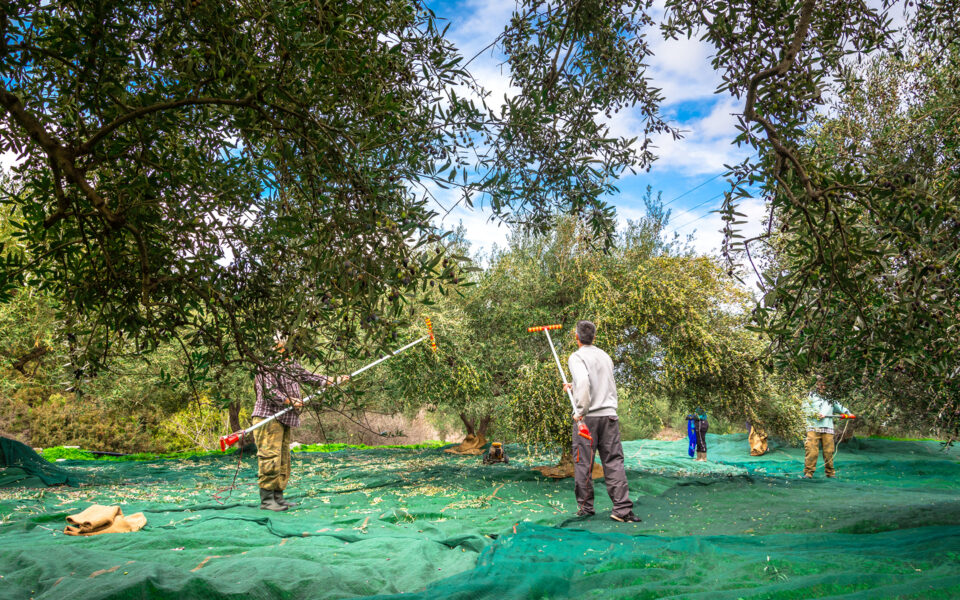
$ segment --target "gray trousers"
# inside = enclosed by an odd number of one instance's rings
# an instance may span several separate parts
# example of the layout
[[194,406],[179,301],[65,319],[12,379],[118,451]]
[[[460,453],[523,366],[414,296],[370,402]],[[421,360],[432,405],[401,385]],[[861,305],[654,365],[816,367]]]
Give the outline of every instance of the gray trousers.
[[633,504],[630,499],[624,464],[624,458],[619,427],[618,417],[614,416],[588,417],[583,418],[593,438],[592,442],[578,434],[576,423],[573,427],[573,457],[575,464],[575,495],[580,511],[594,512],[594,492],[592,474],[595,452],[599,452],[607,490],[613,504],[613,515],[624,516],[632,512]]

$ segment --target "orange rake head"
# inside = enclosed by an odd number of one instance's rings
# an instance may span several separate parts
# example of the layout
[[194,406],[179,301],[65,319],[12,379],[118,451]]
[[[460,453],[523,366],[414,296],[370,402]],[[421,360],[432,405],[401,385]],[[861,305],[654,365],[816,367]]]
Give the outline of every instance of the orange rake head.
[[527,330],[529,332],[538,332],[548,330],[558,330],[562,328],[562,325],[558,324],[550,325],[528,327]]
[[437,347],[434,334],[432,322],[429,317],[425,317],[426,324],[428,329],[430,342],[433,352],[437,352]]

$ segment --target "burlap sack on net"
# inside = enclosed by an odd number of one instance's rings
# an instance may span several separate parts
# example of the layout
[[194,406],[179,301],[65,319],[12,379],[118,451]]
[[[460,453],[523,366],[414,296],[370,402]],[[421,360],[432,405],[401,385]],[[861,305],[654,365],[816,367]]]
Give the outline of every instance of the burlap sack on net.
[[89,536],[110,533],[119,533],[134,532],[143,528],[146,523],[146,518],[143,513],[138,513],[124,517],[120,506],[106,506],[94,504],[77,514],[68,516],[67,520],[68,524],[63,532],[67,535],[78,536]]

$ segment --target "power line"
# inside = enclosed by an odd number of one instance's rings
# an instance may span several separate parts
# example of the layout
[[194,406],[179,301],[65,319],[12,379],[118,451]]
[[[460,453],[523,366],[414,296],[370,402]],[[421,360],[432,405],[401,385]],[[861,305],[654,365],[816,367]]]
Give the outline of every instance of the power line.
[[[712,208],[711,210],[696,218],[687,222],[680,226],[674,227],[674,231],[678,231],[683,228],[706,217],[714,212]],[[721,193],[713,197],[712,197],[689,209],[687,212],[691,212],[696,209],[708,203],[720,198],[724,196],[724,193]]]
[[664,204],[663,203],[663,207],[669,206],[670,204],[706,185],[719,177],[723,175],[722,171],[706,181],[687,191],[674,198],[668,202]]

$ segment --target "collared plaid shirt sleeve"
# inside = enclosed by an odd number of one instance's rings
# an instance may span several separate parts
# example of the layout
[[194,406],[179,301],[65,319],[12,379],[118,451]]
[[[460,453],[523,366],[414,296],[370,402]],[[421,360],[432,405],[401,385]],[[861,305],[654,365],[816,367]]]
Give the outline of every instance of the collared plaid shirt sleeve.
[[299,382],[321,387],[332,384],[332,378],[328,376],[314,374],[297,363],[293,363],[291,366],[291,370]]
[[[300,387],[296,381],[272,372],[258,372],[255,377],[256,402],[252,416],[257,417],[270,417],[288,407],[283,403],[288,398],[301,398]],[[298,427],[300,423],[299,411],[292,410],[276,418],[279,423],[292,427]]]
[[[321,386],[328,384],[331,378],[321,375],[316,375],[305,369],[296,362],[281,365],[282,373],[267,371],[259,371],[255,377],[256,402],[252,416],[259,417],[270,417],[289,406],[284,404],[287,398],[302,398],[300,382]],[[298,427],[300,423],[300,415],[298,410],[292,410],[276,418],[278,422],[291,427]]]

